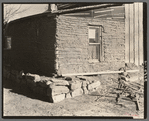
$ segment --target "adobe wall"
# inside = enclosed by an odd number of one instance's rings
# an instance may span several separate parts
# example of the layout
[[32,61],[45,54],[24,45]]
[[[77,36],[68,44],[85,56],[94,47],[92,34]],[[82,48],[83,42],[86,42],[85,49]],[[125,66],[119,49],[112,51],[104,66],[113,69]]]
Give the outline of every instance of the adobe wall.
[[[72,73],[76,73],[93,72],[108,70],[117,70],[124,65],[124,51],[125,45],[124,37],[125,33],[124,28],[124,21],[118,21],[86,18],[80,17],[73,17],[61,15],[56,17],[51,17],[43,16],[34,18],[34,17],[27,19],[19,21],[10,25],[6,35],[12,37],[12,46],[10,59],[11,61],[12,68],[18,70],[24,70],[25,72],[34,73],[41,75],[51,76],[51,74],[56,72],[56,71],[60,74]],[[89,47],[88,38],[88,24],[103,25],[106,33],[103,33],[103,45],[104,59],[102,62],[92,63],[89,62],[88,47]]]
[[27,73],[36,73],[36,74],[49,76],[53,73],[55,72],[55,33],[56,23],[54,17],[41,16],[39,17],[33,17],[18,21],[15,22],[10,24],[7,30],[6,35],[12,37],[12,47],[10,51],[11,53],[11,65],[14,70],[24,70],[26,74]]
[[[78,73],[91,72],[95,72],[109,70],[117,70],[121,67],[124,66],[125,48],[125,31],[124,20],[119,21],[113,20],[98,19],[78,17],[74,17],[62,15],[58,15],[60,16],[57,16],[57,21],[56,36],[57,46],[56,51],[57,51],[56,55],[57,59],[57,65],[58,73],[68,74],[69,73]],[[106,33],[103,33],[103,49],[104,57],[102,62],[92,63],[89,62],[88,47],[89,47],[88,38],[88,24],[97,25],[103,25]]]

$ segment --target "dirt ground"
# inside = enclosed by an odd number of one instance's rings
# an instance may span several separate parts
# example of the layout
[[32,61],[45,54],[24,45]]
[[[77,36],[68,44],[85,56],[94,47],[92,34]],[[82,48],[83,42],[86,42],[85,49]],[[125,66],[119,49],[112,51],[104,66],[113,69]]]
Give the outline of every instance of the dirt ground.
[[90,94],[86,95],[79,96],[74,98],[66,99],[58,103],[49,103],[47,97],[43,97],[36,94],[34,94],[27,89],[27,87],[21,87],[13,82],[7,80],[3,80],[3,116],[110,116],[110,117],[114,116],[118,116],[123,117],[127,116],[135,118],[143,118],[144,116],[144,107],[143,96],[141,99],[141,109],[140,111],[136,111],[136,107],[135,103],[130,100],[129,98],[123,97],[119,104],[116,104],[115,98],[116,98],[115,88],[117,87],[117,83],[114,82],[110,80],[105,80],[101,82],[101,86],[100,87],[97,91]]

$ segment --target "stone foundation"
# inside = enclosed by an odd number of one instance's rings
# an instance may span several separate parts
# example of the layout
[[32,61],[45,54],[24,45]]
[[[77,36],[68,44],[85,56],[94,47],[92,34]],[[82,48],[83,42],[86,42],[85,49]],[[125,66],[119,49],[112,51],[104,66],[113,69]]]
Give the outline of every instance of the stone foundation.
[[18,83],[21,87],[22,88],[25,86],[27,86],[33,93],[41,95],[48,97],[50,102],[56,103],[61,101],[65,99],[66,98],[73,98],[80,95],[87,94],[94,91],[100,87],[100,81],[97,76],[96,78],[88,77],[84,78],[80,77],[62,77],[58,78],[50,77],[40,76],[36,74],[29,74],[31,73],[24,74],[23,72],[9,69],[9,67],[4,67],[3,70],[3,74],[4,80],[7,79],[8,79],[15,82],[13,83]]
[[[34,93],[38,94],[42,96],[47,96],[49,99],[49,101],[54,103],[59,102],[65,99],[66,98],[71,98],[85,94],[88,94],[92,92],[97,90],[101,85],[101,81],[102,83],[106,82],[105,80],[113,79],[118,80],[119,74],[113,74],[94,76],[85,76],[59,77],[60,78],[52,77],[40,76],[36,74],[29,74],[31,73],[24,74],[23,71],[19,71],[13,70],[8,66],[4,66],[3,69],[3,75],[4,79],[3,82],[6,79],[8,79],[15,82],[19,84],[22,89],[25,85],[26,86]],[[144,68],[145,67],[141,66],[138,67],[132,64],[128,64],[128,68],[126,69],[131,70],[138,69],[139,71],[140,72],[131,73],[127,73],[129,74],[131,78],[136,77],[140,84],[142,83],[143,85],[144,81]]]

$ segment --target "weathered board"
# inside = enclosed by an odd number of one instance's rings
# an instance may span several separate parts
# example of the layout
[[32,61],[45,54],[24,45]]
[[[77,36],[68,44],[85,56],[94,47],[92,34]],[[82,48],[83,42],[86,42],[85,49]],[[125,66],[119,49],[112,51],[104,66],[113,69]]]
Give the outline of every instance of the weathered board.
[[138,30],[138,16],[139,18],[138,14],[139,16],[138,12],[139,8],[138,10],[138,3],[134,3],[134,7],[135,11],[134,15],[135,15],[134,19],[135,27],[134,32],[135,30],[135,37],[134,35],[135,39],[134,37],[135,41],[135,64],[138,65],[139,64],[138,61],[138,33],[139,35]]
[[132,4],[125,4],[125,62],[127,63],[131,62],[129,63],[135,63],[136,65],[140,65],[142,64],[144,59],[143,56],[143,3],[141,2],[136,2]]
[[133,63],[134,61],[134,57],[133,48],[134,42],[133,44],[134,31],[134,27],[133,29],[134,25],[133,27],[134,22],[133,19],[134,19],[133,14],[134,10],[133,12],[133,4],[130,4],[129,8],[130,6],[130,62]]
[[140,66],[143,62],[143,3],[139,3],[139,64]]
[[125,17],[126,15],[125,22],[125,62],[128,63],[129,61],[129,57],[130,59],[129,54],[129,4],[125,4]]

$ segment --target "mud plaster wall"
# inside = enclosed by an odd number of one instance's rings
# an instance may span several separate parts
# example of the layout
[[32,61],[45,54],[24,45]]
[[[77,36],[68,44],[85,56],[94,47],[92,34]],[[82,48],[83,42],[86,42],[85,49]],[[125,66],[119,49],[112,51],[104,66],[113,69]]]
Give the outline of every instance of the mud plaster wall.
[[44,16],[40,17],[35,17],[29,18],[15,22],[9,25],[9,28],[6,35],[12,37],[12,46],[10,58],[11,58],[11,65],[13,69],[20,70],[24,70],[27,74],[27,72],[32,73],[37,73],[37,74],[50,76],[51,74],[55,72],[55,30],[56,26],[55,17],[53,16],[51,17]]
[[[117,70],[121,67],[124,66],[125,42],[125,35],[124,20],[119,21],[114,20],[96,19],[91,18],[75,17],[68,16],[62,15],[58,15],[57,18],[56,39],[57,44],[56,53],[56,58],[58,73],[66,74],[67,73],[78,73],[91,72],[95,72],[109,70]],[[89,47],[88,38],[88,24],[97,25],[103,25],[106,33],[103,33],[103,51],[104,55],[103,60],[102,62],[92,63],[89,62],[88,47]]]

